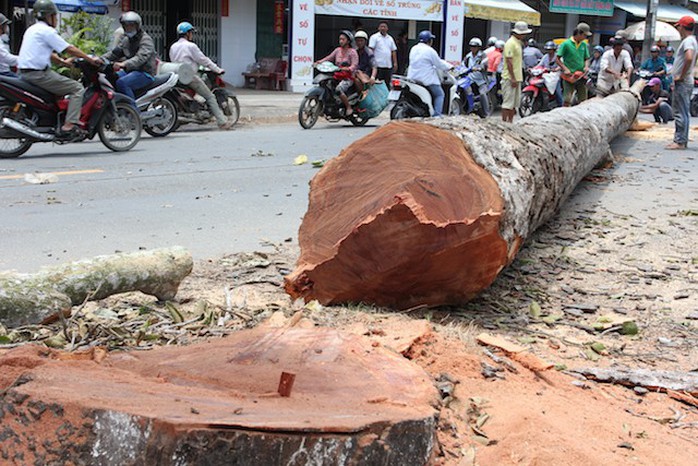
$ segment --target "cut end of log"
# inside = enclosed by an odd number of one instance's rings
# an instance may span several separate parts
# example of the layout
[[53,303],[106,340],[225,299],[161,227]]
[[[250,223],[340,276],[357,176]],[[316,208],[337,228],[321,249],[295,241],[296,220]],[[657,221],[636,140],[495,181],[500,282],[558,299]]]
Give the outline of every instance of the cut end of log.
[[474,162],[461,140],[452,133],[432,126],[411,122],[393,122],[351,145],[329,163],[312,181],[309,208],[299,232],[301,255],[296,270],[286,278],[286,290],[293,298],[316,299],[324,304],[365,301],[396,308],[467,301],[492,282],[498,273],[509,261],[507,244],[501,237],[499,226],[504,203],[497,184],[490,174]]

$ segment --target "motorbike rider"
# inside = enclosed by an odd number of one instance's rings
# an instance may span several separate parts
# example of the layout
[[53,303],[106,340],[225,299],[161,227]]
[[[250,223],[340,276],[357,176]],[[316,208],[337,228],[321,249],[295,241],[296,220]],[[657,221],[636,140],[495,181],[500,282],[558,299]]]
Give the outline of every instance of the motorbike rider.
[[16,67],[18,62],[18,56],[11,53],[9,45],[10,39],[9,35],[11,22],[5,15],[0,13],[0,30],[2,34],[0,36],[0,75],[14,77],[18,76],[11,70],[12,67]]
[[492,36],[488,39],[487,43],[487,47],[484,51],[485,54],[489,57],[490,53],[494,51],[496,47],[497,40],[498,40],[496,36]]
[[527,45],[523,50],[523,63],[526,70],[530,69],[537,65],[542,58],[543,54],[537,46],[536,40],[532,38],[528,40]]
[[657,45],[652,45],[650,49],[650,57],[642,63],[641,68],[642,70],[646,70],[652,72],[652,77],[657,77],[662,81],[662,86],[665,90],[668,89],[668,84],[666,78],[666,63],[664,59],[659,56],[660,50]]
[[142,28],[142,20],[139,14],[133,11],[129,11],[121,15],[119,22],[124,30],[124,34],[117,46],[103,56],[104,59],[114,62],[114,69],[118,77],[116,84],[117,91],[128,96],[135,101],[135,92],[152,84],[156,70],[157,57],[153,40]]
[[451,69],[451,65],[440,58],[432,46],[435,36],[428,30],[424,30],[419,33],[418,38],[419,42],[410,49],[409,60],[409,67],[407,77],[425,86],[429,91],[433,100],[434,117],[439,117],[442,113],[445,96],[438,71],[446,71]]
[[357,48],[358,62],[358,68],[355,75],[355,83],[357,90],[362,91],[366,85],[370,85],[374,84],[378,71],[375,61],[373,51],[367,47],[368,41],[368,35],[364,30],[360,30],[355,33],[354,37]]
[[600,72],[601,57],[604,52],[604,48],[598,45],[593,48],[592,57],[589,66],[589,76],[595,84],[597,80]]
[[67,43],[58,33],[56,29],[58,22],[58,11],[54,3],[50,0],[37,0],[34,4],[33,13],[37,21],[25,31],[18,58],[18,66],[22,79],[53,94],[59,99],[67,95],[69,100],[65,121],[60,129],[61,133],[70,138],[80,136],[83,131],[79,126],[84,88],[79,82],[61,75],[50,68],[51,62],[66,67],[72,66],[73,58],[65,59],[61,58],[57,53],[66,53],[74,57],[81,58],[95,66],[101,65],[101,60],[92,58],[76,47]]
[[[217,74],[222,74],[226,72],[201,51],[199,47],[193,42],[193,37],[196,30],[194,26],[188,22],[181,22],[176,28],[179,39],[170,48],[169,53],[171,62],[186,64],[191,65],[195,71],[200,66],[207,67]],[[232,128],[233,122],[226,117],[219,105],[216,98],[209,88],[198,75],[194,75],[188,86],[198,94],[205,99],[211,113],[215,118],[220,129],[224,130],[228,130]]]
[[490,113],[490,106],[488,94],[488,78],[487,73],[488,59],[486,54],[481,50],[482,44],[482,40],[476,37],[469,40],[470,53],[467,54],[463,61],[463,66],[471,70],[470,76],[473,81],[478,87],[480,97],[480,101],[484,114],[488,116]]
[[[547,71],[554,72],[559,72],[561,69],[556,59],[557,46],[554,41],[549,41],[544,44],[544,50],[546,53],[539,62],[538,65],[544,67]],[[562,107],[563,103],[561,80],[559,80],[555,92],[555,97],[558,107]]]
[[354,82],[353,80],[354,74],[358,68],[358,55],[352,44],[354,38],[352,33],[347,30],[342,30],[339,35],[339,46],[333,50],[330,54],[314,63],[314,66],[325,61],[329,61],[340,67],[340,72],[335,73],[335,79],[339,80],[336,91],[345,107],[345,116],[350,116],[353,112],[347,94]]

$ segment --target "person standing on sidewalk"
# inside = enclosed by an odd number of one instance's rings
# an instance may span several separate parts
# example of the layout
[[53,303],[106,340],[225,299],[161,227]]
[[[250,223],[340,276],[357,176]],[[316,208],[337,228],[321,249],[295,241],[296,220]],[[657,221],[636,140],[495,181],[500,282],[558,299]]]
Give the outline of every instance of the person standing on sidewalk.
[[532,32],[527,23],[522,21],[515,23],[511,36],[504,45],[503,56],[503,66],[501,82],[501,87],[503,100],[502,105],[502,120],[505,122],[513,122],[514,117],[521,101],[521,86],[523,79],[523,41],[526,35]]
[[[177,25],[177,33],[180,39],[170,47],[169,54],[172,62],[188,64],[196,71],[200,65],[207,67],[217,74],[223,74],[225,71],[204,54],[200,49],[193,41],[193,36],[196,30],[192,24],[188,22],[183,22]],[[198,94],[205,99],[211,113],[215,118],[219,128],[223,130],[228,130],[232,128],[233,122],[226,117],[220,107],[216,98],[209,88],[196,73],[188,86]]]
[[386,85],[390,90],[392,74],[397,71],[398,60],[397,59],[397,46],[393,38],[388,33],[388,22],[381,21],[378,27],[378,31],[370,37],[368,47],[373,50],[375,62],[378,69],[377,76],[379,80],[383,80]]
[[675,61],[672,70],[672,75],[674,83],[674,91],[672,99],[672,106],[675,124],[675,132],[673,143],[669,144],[665,149],[676,150],[686,149],[688,141],[690,118],[690,100],[694,84],[693,69],[695,65],[698,48],[698,43],[693,33],[695,25],[693,17],[684,15],[675,25],[681,35],[682,41],[676,53]]
[[559,47],[557,51],[558,63],[562,69],[564,107],[571,106],[573,100],[576,92],[578,104],[584,101],[588,98],[587,92],[586,80],[582,78],[583,74],[587,73],[590,59],[590,55],[589,48],[585,40],[592,35],[589,24],[581,22],[577,25],[573,32],[572,37],[564,41]]

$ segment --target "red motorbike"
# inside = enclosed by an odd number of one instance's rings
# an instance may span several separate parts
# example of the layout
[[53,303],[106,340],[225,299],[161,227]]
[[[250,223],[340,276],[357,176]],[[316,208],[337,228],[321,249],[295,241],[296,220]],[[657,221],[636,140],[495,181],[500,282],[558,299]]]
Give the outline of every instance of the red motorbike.
[[555,94],[560,78],[560,73],[557,71],[551,71],[542,66],[535,66],[529,70],[529,76],[527,82],[522,91],[521,102],[519,110],[520,117],[525,117],[541,111],[545,112],[554,108],[556,102],[555,98]]
[[140,139],[142,125],[139,112],[135,108],[129,97],[116,92],[107,75],[113,73],[113,67],[108,64],[96,67],[79,58],[74,65],[82,70],[82,82],[86,89],[84,95],[79,126],[85,132],[77,137],[62,134],[60,129],[64,122],[68,104],[68,99],[57,99],[54,95],[20,78],[0,76],[0,158],[15,158],[21,156],[36,142],[48,142],[63,144],[92,139],[98,134],[103,144],[112,151],[127,151],[134,147]]

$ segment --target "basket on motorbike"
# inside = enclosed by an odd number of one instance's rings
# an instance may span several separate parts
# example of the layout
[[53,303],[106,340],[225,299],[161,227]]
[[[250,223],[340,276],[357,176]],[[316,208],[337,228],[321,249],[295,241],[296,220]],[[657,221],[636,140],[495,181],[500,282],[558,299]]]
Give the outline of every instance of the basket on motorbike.
[[378,81],[365,92],[363,97],[359,102],[357,106],[362,115],[368,118],[375,118],[388,106],[388,90],[384,83],[380,81]]

